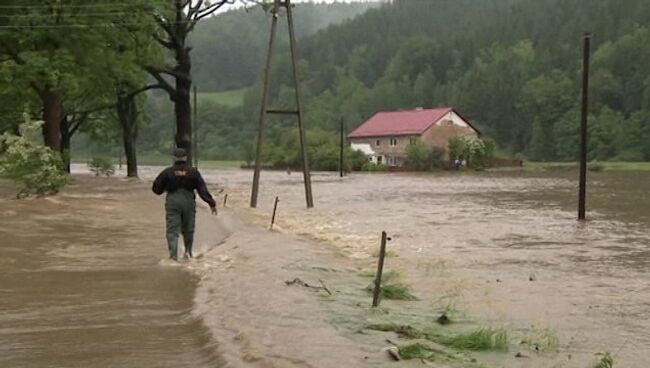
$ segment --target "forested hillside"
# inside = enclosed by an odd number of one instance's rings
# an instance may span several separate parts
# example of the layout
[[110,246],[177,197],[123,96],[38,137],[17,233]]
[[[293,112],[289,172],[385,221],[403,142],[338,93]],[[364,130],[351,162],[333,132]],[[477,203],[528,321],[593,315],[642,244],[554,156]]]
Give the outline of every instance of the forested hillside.
[[[350,130],[378,110],[450,105],[455,107],[474,122],[506,152],[535,160],[572,160],[576,158],[578,138],[582,33],[593,32],[590,119],[590,158],[600,160],[650,160],[650,0],[430,0],[395,0],[338,25],[329,27],[301,40],[299,45],[306,103],[307,123],[316,142],[333,140],[340,118],[344,118]],[[216,158],[242,158],[253,143],[261,86],[255,84],[247,91],[242,107],[201,106],[202,152]],[[270,127],[269,157],[293,156],[295,136],[286,132],[294,126],[292,120],[273,120]],[[293,102],[290,86],[288,55],[281,51],[276,60],[273,99],[277,106],[289,107]],[[230,87],[239,87],[258,77],[247,76],[219,82]],[[215,64],[214,74],[203,77],[199,82],[209,84],[224,72]],[[260,30],[266,37],[269,19],[259,23]],[[230,42],[214,32],[215,41]],[[232,63],[247,63],[244,56]],[[217,78],[234,78],[235,72]]]
[[[267,15],[261,7],[246,9],[236,9],[209,19],[198,25],[191,42],[193,48],[194,76],[200,91],[219,91],[247,87],[256,82],[263,65],[269,38],[269,24]],[[355,16],[379,4],[374,2],[363,2],[361,3],[301,4],[295,8],[295,30],[298,37],[309,36],[331,24],[336,24]],[[288,38],[286,27],[279,27],[278,38],[284,44]]]

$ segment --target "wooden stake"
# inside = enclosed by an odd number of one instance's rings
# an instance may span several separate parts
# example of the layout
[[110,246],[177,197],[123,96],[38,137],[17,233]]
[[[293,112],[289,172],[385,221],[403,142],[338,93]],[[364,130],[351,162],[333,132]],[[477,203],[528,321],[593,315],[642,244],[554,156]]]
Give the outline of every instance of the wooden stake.
[[273,210],[271,222],[270,227],[270,229],[273,229],[273,227],[275,220],[276,215],[277,207],[279,201],[279,197],[276,196]]
[[228,194],[225,194],[224,196],[223,205],[224,209],[226,207],[228,198]]
[[378,264],[376,276],[374,283],[373,299],[372,306],[376,308],[379,304],[380,300],[381,283],[385,256],[386,244],[387,240],[389,240],[385,231],[382,231],[380,248]]

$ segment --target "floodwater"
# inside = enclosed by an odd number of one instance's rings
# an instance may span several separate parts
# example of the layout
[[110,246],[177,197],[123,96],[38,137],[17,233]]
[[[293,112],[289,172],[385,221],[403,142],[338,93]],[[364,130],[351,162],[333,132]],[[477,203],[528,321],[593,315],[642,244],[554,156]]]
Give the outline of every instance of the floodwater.
[[[388,261],[405,271],[416,292],[428,296],[431,306],[440,306],[441,301],[492,325],[503,326],[516,332],[512,336],[545,335],[558,340],[557,353],[549,358],[556,367],[583,367],[594,359],[595,354],[605,352],[614,354],[617,367],[645,368],[650,364],[650,172],[606,172],[589,173],[588,204],[588,222],[577,222],[577,171],[563,171],[537,173],[512,172],[484,173],[394,174],[354,174],[341,179],[335,174],[316,173],[313,177],[316,208],[305,210],[301,173],[263,172],[259,211],[253,211],[261,223],[268,223],[275,196],[280,196],[276,229],[332,244],[350,257],[372,267],[381,230],[386,230],[392,239],[388,248],[399,256]],[[250,171],[208,172],[207,176],[230,189],[229,203],[244,208],[249,203]]]
[[0,199],[0,247],[3,255],[0,259],[0,367],[212,367],[219,366],[209,335],[201,322],[190,316],[196,281],[189,273],[176,268],[159,266],[158,262],[164,255],[161,204],[149,195],[148,185],[136,182],[97,179],[78,177],[77,183],[58,196],[44,199],[12,200],[7,190]]
[[[160,367],[172,366],[221,367],[226,341],[213,341],[217,328],[247,329],[246,343],[257,346],[257,354],[247,353],[248,362],[258,362],[271,349],[285,349],[285,359],[299,353],[306,357],[298,363],[289,359],[267,366],[352,366],[346,359],[356,354],[334,335],[347,329],[340,326],[334,332],[323,324],[310,331],[327,337],[328,346],[312,341],[309,333],[290,334],[311,321],[306,313],[313,301],[291,288],[296,304],[265,298],[283,292],[284,281],[299,264],[338,267],[335,262],[362,267],[373,265],[380,232],[385,229],[391,238],[388,248],[398,256],[386,259],[389,266],[403,269],[424,306],[450,306],[492,326],[504,326],[516,336],[546,331],[559,339],[558,352],[549,355],[544,367],[585,367],[599,351],[615,353],[616,367],[645,368],[650,364],[650,172],[589,172],[588,222],[575,221],[577,171],[522,173],[353,174],[342,179],[332,173],[313,174],[315,208],[306,210],[301,173],[263,172],[258,210],[247,209],[252,172],[239,170],[202,170],[209,184],[226,189],[228,204],[248,220],[268,225],[275,196],[280,196],[275,229],[317,243],[323,251],[304,251],[299,244],[288,242],[270,251],[281,234],[249,230],[236,235],[223,248],[237,262],[210,254],[193,269],[158,266],[164,247],[161,221],[161,202],[149,198],[147,185],[122,180],[120,189],[86,185],[80,193],[73,188],[50,200],[0,201],[0,242],[5,256],[0,261],[0,367],[44,366],[61,367],[79,366]],[[242,249],[249,245],[251,253],[261,243],[268,261],[256,260]],[[220,241],[216,236],[203,234],[199,241],[206,250]],[[150,180],[160,168],[142,168],[141,176]],[[266,293],[243,290],[259,284],[273,289]],[[264,268],[266,273],[237,268],[237,263]],[[327,364],[302,364],[319,356],[328,358]],[[511,363],[497,362],[497,366],[526,367],[529,362]],[[218,275],[210,275],[208,268],[226,264]],[[326,248],[335,249],[342,257],[323,254]],[[272,267],[283,262],[291,265],[280,272]],[[234,316],[236,322],[219,320],[220,316]],[[287,341],[295,342],[301,351],[293,351]],[[345,282],[341,272],[336,282]]]

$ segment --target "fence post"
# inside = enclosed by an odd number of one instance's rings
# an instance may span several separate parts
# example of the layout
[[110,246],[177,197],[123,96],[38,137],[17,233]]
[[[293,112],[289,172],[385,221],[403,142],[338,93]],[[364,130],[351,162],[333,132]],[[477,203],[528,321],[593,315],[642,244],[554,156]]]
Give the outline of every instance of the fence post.
[[386,241],[391,239],[387,237],[386,231],[382,231],[380,249],[376,277],[374,283],[373,299],[372,306],[376,308],[379,304],[379,299],[381,288],[381,284],[384,262],[386,246]]
[[273,229],[273,226],[275,221],[277,206],[279,201],[279,197],[276,196],[274,205],[272,217],[270,227],[270,229]]

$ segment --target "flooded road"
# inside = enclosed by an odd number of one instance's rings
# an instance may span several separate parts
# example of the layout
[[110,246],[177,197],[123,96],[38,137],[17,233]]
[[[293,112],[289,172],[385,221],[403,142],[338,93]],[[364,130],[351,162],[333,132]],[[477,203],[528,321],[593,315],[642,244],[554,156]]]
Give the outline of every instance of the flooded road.
[[[250,324],[246,341],[249,346],[243,366],[261,366],[267,349],[280,346],[277,366],[323,366],[304,362],[326,356],[329,366],[343,367],[360,353],[380,357],[371,347],[347,348],[358,326],[342,315],[333,318],[336,330],[320,322],[312,332],[327,337],[331,345],[322,345],[303,329],[312,318],[313,298],[298,289],[287,289],[283,282],[296,273],[318,268],[339,289],[362,293],[361,285],[347,285],[348,273],[328,270],[374,267],[379,234],[384,229],[390,234],[388,268],[402,270],[420,301],[411,303],[432,312],[450,308],[471,317],[475,323],[508,328],[514,352],[521,340],[534,333],[557,337],[558,343],[538,366],[531,360],[495,358],[493,365],[508,367],[586,367],[597,352],[612,352],[617,367],[644,368],[650,366],[650,203],[648,192],[650,172],[602,172],[589,174],[588,222],[576,222],[576,173],[568,171],[533,173],[513,172],[410,174],[356,174],[340,179],[333,173],[314,173],[315,209],[305,210],[301,174],[263,171],[258,210],[247,209],[252,172],[239,170],[202,170],[211,187],[225,187],[229,206],[249,220],[267,226],[275,196],[280,196],[276,230],[310,240],[317,246],[306,253],[301,246],[280,236],[246,228],[224,247],[230,255],[210,254],[193,269],[161,267],[157,263],[164,254],[162,202],[151,195],[146,183],[114,180],[110,186],[89,177],[54,198],[22,201],[9,200],[4,192],[0,204],[0,241],[4,255],[0,263],[0,367],[173,366],[224,367],[220,354],[230,348],[213,339],[216,328],[237,331],[240,325]],[[220,241],[204,227],[198,244],[206,248]],[[243,250],[261,244],[266,258],[258,259]],[[141,177],[150,181],[160,168],[142,168]],[[284,291],[298,302],[292,304],[272,299]],[[295,353],[306,357],[304,361],[285,359]],[[268,273],[250,272],[249,265],[266,269]],[[224,323],[221,314],[237,317]],[[345,257],[324,252],[331,248]],[[256,293],[259,284],[270,289]],[[220,273],[209,273],[212,268],[221,267]],[[336,302],[326,308],[342,308]]]
[[[4,193],[0,202],[0,242],[3,255],[0,259],[0,367],[215,367],[220,366],[207,332],[200,321],[190,317],[196,281],[190,273],[174,268],[164,268],[157,264],[165,252],[163,233],[162,202],[149,195],[149,186],[145,183],[77,177],[77,184],[68,188],[60,195],[46,199],[12,200],[9,192]],[[161,214],[152,219],[151,213]]]

